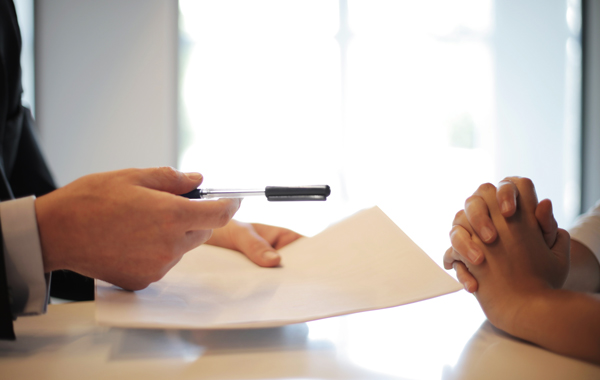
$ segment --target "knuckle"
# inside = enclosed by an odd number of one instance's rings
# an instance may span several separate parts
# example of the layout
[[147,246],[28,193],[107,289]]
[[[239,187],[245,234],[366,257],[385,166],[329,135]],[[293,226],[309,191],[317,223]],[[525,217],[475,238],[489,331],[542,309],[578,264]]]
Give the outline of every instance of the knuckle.
[[450,249],[449,247],[444,254],[443,258],[443,262],[446,269],[451,269],[451,268],[454,261],[453,253],[454,249],[451,245]]
[[131,176],[136,177],[140,177],[143,172],[143,169],[137,168],[126,168],[128,169],[124,169],[114,172],[116,173],[127,177]]
[[203,230],[203,233],[200,239],[201,241],[202,242],[198,244],[203,244],[211,238],[213,233],[213,230]]
[[454,222],[456,222],[460,220],[465,217],[465,212],[463,208],[456,213],[454,218]]
[[255,239],[253,239],[248,242],[246,247],[248,252],[249,253],[253,253],[257,254],[261,253],[266,250],[266,248],[264,244],[260,241]]
[[192,235],[191,236],[192,246],[195,247],[199,246],[199,245],[203,244],[210,239],[213,233],[213,230],[195,230],[197,231],[193,231],[187,232]]
[[472,195],[468,197],[465,201],[465,205],[469,204],[476,200],[476,199],[480,197],[476,195]]
[[462,259],[461,249],[464,245],[464,237],[463,237],[458,234],[455,234],[451,236],[451,243],[453,250],[449,253],[449,257],[452,257],[453,260],[460,259]]
[[475,229],[479,227],[482,227],[488,223],[489,217],[486,215],[482,213],[478,212],[475,212],[470,215],[470,223]]
[[449,235],[452,241],[454,235],[455,235],[459,226],[457,225],[453,225],[450,231],[449,230]]
[[483,193],[494,192],[496,191],[496,187],[492,184],[488,182],[489,183],[485,183],[479,186],[478,191]]
[[168,180],[177,180],[181,176],[181,172],[178,171],[172,167],[168,166],[157,167],[157,171]]
[[505,178],[501,180],[498,184],[499,187],[510,186],[510,187],[514,187],[515,185],[515,181],[519,180],[518,179],[518,177],[505,177]]
[[451,241],[455,240],[455,237],[459,231],[461,227],[458,225],[454,225],[450,231],[449,236],[450,234]]
[[229,217],[229,213],[225,212],[220,212],[215,219],[214,228],[221,228],[227,225],[228,222],[230,218]]
[[478,195],[475,195],[475,194],[468,197],[465,202],[465,209],[470,208],[472,209],[471,205],[476,205],[482,203],[480,202],[484,202],[482,198]]
[[133,168],[129,168],[127,169],[123,169],[116,172],[120,174],[119,175],[120,179],[124,180],[128,181],[127,180],[131,181],[132,180],[138,182],[143,180],[147,172],[146,170],[148,169]]
[[168,207],[164,204],[161,214],[161,224],[162,224],[161,228],[165,231],[171,231],[176,230],[179,225],[181,220],[183,220],[184,216],[184,211],[176,207]]
[[230,207],[226,207],[220,212],[218,214],[215,221],[216,225],[215,228],[220,228],[226,226],[233,217],[235,213],[236,210],[235,210]]
[[451,252],[452,254],[453,247],[449,247],[445,252],[443,257],[444,261],[447,261],[451,256]]
[[524,177],[518,180],[520,186],[525,188],[528,190],[534,190],[535,188],[533,181],[531,179]]

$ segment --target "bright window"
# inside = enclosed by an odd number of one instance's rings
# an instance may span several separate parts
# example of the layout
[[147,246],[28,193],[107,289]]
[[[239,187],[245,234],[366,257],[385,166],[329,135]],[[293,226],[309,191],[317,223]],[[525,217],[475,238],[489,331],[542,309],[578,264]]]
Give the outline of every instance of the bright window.
[[181,0],[180,169],[202,171],[206,187],[260,188],[266,185],[330,184],[333,194],[326,203],[269,203],[262,199],[246,199],[237,217],[242,220],[282,225],[310,235],[360,208],[378,205],[438,263],[449,244],[448,234],[454,214],[481,182],[497,182],[508,174],[532,177],[541,197],[551,197],[560,225],[569,225],[578,210],[579,34],[579,10],[577,1],[515,2],[484,0],[371,1]]

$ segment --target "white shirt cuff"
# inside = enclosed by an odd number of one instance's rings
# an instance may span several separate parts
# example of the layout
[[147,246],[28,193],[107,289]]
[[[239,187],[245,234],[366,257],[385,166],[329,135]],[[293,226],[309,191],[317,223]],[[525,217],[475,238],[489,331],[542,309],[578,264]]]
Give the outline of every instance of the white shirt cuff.
[[46,313],[49,294],[49,277],[44,274],[42,253],[35,209],[35,196],[0,202],[0,221],[4,244],[4,258],[6,267],[11,309],[13,316],[34,315]]
[[590,249],[594,254],[600,263],[600,200],[595,206],[576,220],[573,227],[569,231],[572,239],[581,243]]

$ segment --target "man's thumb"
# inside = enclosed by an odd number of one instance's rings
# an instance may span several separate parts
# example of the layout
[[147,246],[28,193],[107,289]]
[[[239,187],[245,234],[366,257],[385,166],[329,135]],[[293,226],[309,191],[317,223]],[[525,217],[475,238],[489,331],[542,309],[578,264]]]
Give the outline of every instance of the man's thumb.
[[168,192],[174,194],[184,194],[198,187],[202,182],[203,178],[200,173],[183,173],[171,167],[159,167],[157,168],[144,169],[140,170],[139,184],[143,186],[156,190]]

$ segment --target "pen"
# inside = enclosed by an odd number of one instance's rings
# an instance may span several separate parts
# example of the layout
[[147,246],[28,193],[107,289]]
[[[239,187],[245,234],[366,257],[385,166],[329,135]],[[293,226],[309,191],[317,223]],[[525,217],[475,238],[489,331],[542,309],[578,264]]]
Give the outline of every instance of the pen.
[[185,194],[181,194],[181,196],[194,199],[229,198],[242,198],[250,196],[266,196],[268,201],[325,201],[330,194],[330,187],[327,185],[315,185],[313,186],[283,187],[284,186],[267,186],[264,190],[256,189],[201,189],[199,188]]

